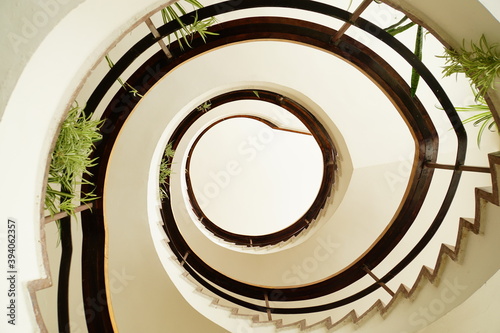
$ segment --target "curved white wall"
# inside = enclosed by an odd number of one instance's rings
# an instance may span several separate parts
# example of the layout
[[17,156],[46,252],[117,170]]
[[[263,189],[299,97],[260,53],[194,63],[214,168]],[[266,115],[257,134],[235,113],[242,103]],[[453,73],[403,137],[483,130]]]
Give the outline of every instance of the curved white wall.
[[[9,100],[0,125],[0,155],[5,163],[1,163],[0,182],[3,190],[0,195],[0,216],[3,227],[9,217],[18,221],[19,262],[21,266],[17,275],[18,291],[17,298],[18,314],[16,327],[9,326],[5,320],[0,321],[1,330],[5,332],[32,332],[38,330],[38,323],[43,327],[37,304],[33,304],[27,287],[30,283],[35,290],[47,283],[39,279],[45,279],[48,275],[45,253],[43,249],[45,245],[42,203],[48,158],[59,124],[89,73],[101,60],[114,43],[145,17],[166,3],[162,1],[144,1],[140,3],[133,1],[110,1],[104,2],[88,0],[67,15],[45,38],[24,69]],[[78,52],[72,47],[67,46],[78,40]],[[7,290],[6,280],[2,278],[1,289]],[[2,261],[2,271],[6,272],[5,261]],[[120,8],[120,15],[116,15],[117,8]],[[2,300],[6,299],[2,291]]]
[[[30,298],[26,286],[28,282],[46,277],[42,250],[44,238],[40,223],[42,215],[41,203],[48,155],[57,130],[57,126],[88,73],[120,36],[124,34],[140,19],[158,8],[163,3],[159,1],[133,2],[87,0],[74,11],[68,14],[48,35],[25,67],[11,96],[0,124],[0,155],[2,159],[0,178],[3,190],[0,194],[0,218],[4,221],[12,217],[19,223],[18,236],[22,267],[19,273],[19,292],[17,300],[22,318],[13,332],[35,331],[37,325]],[[455,1],[396,2],[427,23],[451,45],[459,45],[462,39],[476,39],[484,32],[491,42],[500,41],[497,22],[475,1],[461,1],[459,7]],[[73,40],[78,40],[79,52],[67,47],[70,35]],[[499,99],[498,89],[491,96],[498,104]],[[2,322],[2,330],[13,329]],[[120,8],[120,15],[116,15],[116,8]],[[4,280],[0,288],[5,289]],[[450,12],[454,15],[444,15]]]

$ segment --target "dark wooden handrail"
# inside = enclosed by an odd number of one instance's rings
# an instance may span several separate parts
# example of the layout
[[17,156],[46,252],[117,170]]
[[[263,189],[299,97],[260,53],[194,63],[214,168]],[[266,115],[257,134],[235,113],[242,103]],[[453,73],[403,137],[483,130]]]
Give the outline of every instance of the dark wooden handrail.
[[61,250],[61,254],[59,270],[57,294],[57,312],[58,328],[60,333],[70,333],[69,297],[69,281],[73,249],[72,238],[71,216],[67,216],[57,221],[58,225],[60,237]]
[[[370,250],[349,269],[322,282],[303,287],[275,288],[264,288],[238,282],[214,270],[193,253],[184,259],[184,267],[199,283],[216,294],[240,305],[262,312],[295,314],[328,310],[354,301],[371,293],[389,281],[413,260],[428,243],[438,229],[450,206],[459,183],[461,172],[458,167],[453,170],[449,187],[440,209],[428,231],[404,259],[374,284],[341,300],[316,306],[293,308],[271,308],[251,303],[230,295],[215,287],[209,280],[234,293],[259,300],[276,300],[272,294],[280,294],[279,302],[314,298],[339,290],[364,276],[387,256],[405,234],[421,207],[432,178],[433,168],[426,168],[424,163],[436,163],[438,137],[431,120],[416,97],[411,96],[408,85],[388,64],[376,54],[344,34],[336,43],[332,43],[332,37],[336,34],[334,30],[308,22],[273,17],[236,20],[218,25],[214,29],[220,35],[210,37],[206,44],[197,36],[192,42],[193,49],[182,50],[176,45],[171,46],[172,59],[167,59],[162,51],[151,58],[126,81],[143,94],[157,81],[176,66],[199,54],[221,46],[246,40],[275,39],[294,41],[323,49],[340,57],[358,68],[375,81],[394,103],[409,126],[417,145],[416,156],[409,187],[398,214],[390,223],[390,228]],[[101,290],[105,290],[104,265],[105,230],[102,212],[102,203],[100,199],[96,209],[82,213],[83,242],[82,273],[84,298],[93,297]],[[421,76],[436,96],[453,126],[458,142],[456,165],[464,165],[467,138],[459,117],[450,101],[437,81],[423,64],[401,43],[378,27],[359,17],[353,24],[384,42],[398,52]],[[138,100],[119,90],[104,112],[103,139],[96,149],[95,156],[100,156],[100,164],[92,169],[92,181],[98,185],[97,196],[102,195],[107,162],[117,134]],[[201,20],[233,10],[263,7],[288,7],[319,13],[347,22],[352,15],[346,11],[323,3],[306,0],[243,0],[236,4],[231,1],[206,7],[197,11],[197,18]],[[120,59],[100,83],[88,101],[86,110],[92,113],[115,81],[135,59],[160,38],[168,35],[179,28],[178,22],[173,21],[157,29],[161,37],[146,36]],[[173,251],[179,259],[191,251],[176,227],[169,201],[163,203],[164,226]],[[87,323],[90,332],[112,332],[108,311],[106,307],[98,319]],[[183,121],[184,128],[188,128],[196,119],[191,113]],[[192,23],[194,17],[188,15],[182,19],[187,24]]]
[[[396,106],[408,125],[418,147],[416,161],[408,190],[397,215],[392,220],[388,229],[365,255],[344,271],[316,284],[295,288],[266,288],[245,284],[225,276],[210,267],[195,255],[189,257],[189,264],[206,278],[216,280],[221,287],[246,297],[261,299],[262,295],[278,289],[286,300],[301,300],[322,296],[339,290],[358,280],[367,274],[363,267],[374,267],[383,260],[400,241],[416,217],[424,200],[432,178],[433,170],[424,168],[424,161],[435,161],[437,157],[438,137],[430,118],[417,98],[412,96],[406,83],[385,61],[372,51],[345,35],[338,44],[330,44],[330,38],[336,31],[312,23],[282,18],[252,18],[223,23],[216,27],[219,34],[206,44],[205,48],[216,47],[221,38],[225,44],[250,39],[267,38],[296,41],[314,46],[335,54],[359,68],[380,86]],[[183,240],[174,220],[165,220],[165,229],[172,244],[177,243],[181,252],[189,250],[189,245]],[[174,148],[182,136],[199,116],[191,112],[171,135]],[[193,56],[201,50],[195,49],[186,52],[185,57]],[[170,209],[168,199],[163,205],[164,212]]]
[[[318,144],[323,156],[322,180],[316,198],[307,211],[296,221],[287,227],[275,232],[263,235],[244,235],[228,231],[218,226],[206,216],[199,204],[194,193],[189,171],[191,159],[194,150],[198,142],[208,130],[220,122],[240,117],[251,118],[264,123],[274,129],[279,127],[270,121],[259,117],[248,115],[236,115],[223,118],[212,123],[208,126],[196,137],[187,154],[186,169],[186,176],[187,192],[193,211],[201,223],[216,236],[228,242],[240,245],[253,246],[264,246],[275,245],[299,234],[310,226],[310,222],[317,218],[326,203],[334,185],[337,169],[336,150],[331,139],[325,129],[307,109],[291,98],[269,91],[257,89],[243,89],[221,94],[210,99],[212,109],[227,103],[242,100],[256,100],[277,105],[285,109],[299,119],[307,128]],[[187,128],[181,123],[171,138],[174,150],[176,148]],[[203,114],[196,108],[190,112],[198,120]]]

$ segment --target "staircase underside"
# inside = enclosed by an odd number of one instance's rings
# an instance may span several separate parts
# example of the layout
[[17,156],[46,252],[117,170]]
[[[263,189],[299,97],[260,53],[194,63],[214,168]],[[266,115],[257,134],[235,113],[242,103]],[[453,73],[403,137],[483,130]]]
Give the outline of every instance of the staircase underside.
[[[106,250],[106,280],[121,283],[110,287],[107,297],[116,316],[112,316],[113,326],[123,332],[155,331],[169,323],[178,324],[180,316],[192,314],[192,310],[177,292],[175,286],[185,295],[197,291],[193,298],[202,300],[192,306],[208,317],[231,314],[225,328],[234,332],[254,331],[259,332],[315,330],[319,332],[332,330],[340,332],[416,332],[424,329],[470,298],[499,270],[500,263],[496,258],[500,245],[499,206],[500,152],[489,155],[493,186],[476,190],[476,217],[461,219],[457,239],[454,245],[442,245],[435,266],[422,268],[414,285],[408,287],[401,285],[389,303],[385,304],[379,301],[364,313],[352,312],[346,307],[332,313],[322,312],[308,319],[263,312],[259,314],[234,305],[192,284],[190,277],[181,278],[183,271],[178,262],[172,261],[167,240],[163,236],[161,223],[148,221],[153,215],[156,221],[162,220],[157,206],[155,212],[148,211],[145,202],[141,213],[129,212],[130,223],[111,223],[106,226],[113,236],[106,240],[109,246]],[[20,79],[0,124],[0,152],[9,159],[1,168],[0,181],[6,190],[0,198],[5,205],[1,210],[2,218],[13,217],[21,221],[19,233],[22,237],[22,268],[19,282],[20,290],[18,301],[27,314],[17,328],[23,331],[47,331],[39,306],[40,290],[52,286],[48,255],[46,251],[45,228],[41,205],[46,175],[46,167],[59,122],[88,76],[114,44],[138,24],[138,18],[147,17],[165,5],[162,1],[147,1],[140,4],[130,1],[124,4],[113,1],[104,5],[94,0],[87,0],[56,27],[34,55]],[[460,46],[462,38],[475,40],[479,30],[492,37],[492,42],[498,40],[498,24],[489,24],[489,18],[482,21],[480,2],[471,1],[478,12],[458,8],[453,0],[436,2],[425,0],[417,3],[402,1],[391,1],[391,5],[402,8],[418,21],[423,21],[449,45]],[[123,209],[119,201],[126,202],[126,192],[113,194],[113,203],[105,207],[106,218],[111,220],[115,211]],[[127,178],[127,172],[121,168],[109,180],[109,184],[117,184]],[[81,52],[77,54],[67,48],[67,35],[79,41]],[[147,307],[141,308],[141,321],[130,315],[130,309],[138,309],[145,299],[151,300]],[[148,193],[148,185],[135,178],[131,183],[139,192]],[[455,9],[452,23],[443,15],[442,6]],[[492,105],[500,105],[499,90],[491,93]],[[100,32],[93,35],[85,28],[91,20]],[[115,16],[117,7],[122,8],[122,21],[108,19]],[[194,313],[191,317],[202,326],[204,318]],[[159,247],[170,255],[158,258]],[[137,239],[148,240],[137,247]],[[51,93],[39,88],[51,86]],[[175,273],[166,273],[163,267],[168,267]],[[157,309],[162,309],[163,316],[158,315]],[[277,245],[285,247],[289,246],[287,242]],[[499,122],[497,111],[493,110],[494,115]],[[148,142],[146,130],[144,142]],[[118,241],[116,235],[124,236]],[[95,8],[102,8],[97,14]]]

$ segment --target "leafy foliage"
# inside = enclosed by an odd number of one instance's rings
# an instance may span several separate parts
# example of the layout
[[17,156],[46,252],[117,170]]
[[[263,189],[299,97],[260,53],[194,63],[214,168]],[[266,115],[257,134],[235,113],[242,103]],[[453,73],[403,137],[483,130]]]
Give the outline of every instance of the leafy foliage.
[[197,107],[196,109],[201,112],[208,112],[212,107],[211,101],[209,100],[207,101],[206,101],[202,104]]
[[[197,13],[195,11],[194,24],[187,25],[182,21],[180,17],[187,14],[187,12],[183,6],[178,2],[177,3],[162,9],[161,12],[164,23],[166,23],[176,20],[182,28],[174,33],[176,39],[179,43],[180,48],[184,49],[184,43],[191,48],[190,42],[191,43],[194,33],[198,33],[205,42],[208,35],[217,35],[207,29],[217,21],[214,17],[199,21]],[[194,10],[195,9],[203,8],[203,6],[198,0],[183,0],[192,5]],[[169,36],[168,40],[171,44],[170,36]]]
[[[119,77],[117,80],[124,89],[130,93],[135,97],[139,97],[141,98],[144,96],[140,94],[136,88],[132,87],[129,83],[125,82]],[[105,58],[106,62],[107,61],[109,68],[113,68],[114,67],[114,63],[111,59],[109,55],[106,55]]]
[[[205,43],[208,35],[217,35],[207,29],[217,21],[214,17],[203,20],[198,20],[198,15],[195,10],[194,23],[187,25],[182,21],[181,16],[186,15],[188,11],[178,2],[161,10],[162,19],[165,24],[172,21],[177,21],[181,27],[178,31],[174,32],[175,39],[177,40],[181,49],[184,49],[184,44],[190,47],[194,34],[198,33]],[[160,198],[163,199],[167,198],[167,191],[168,181],[171,171],[171,162],[175,153],[170,143],[165,149],[160,166],[159,184],[160,190]],[[138,90],[120,78],[116,79],[123,88],[135,97],[143,98]],[[187,3],[193,6],[193,9],[199,9],[204,7],[198,0],[183,0]],[[210,102],[206,102],[197,109],[206,112],[211,108]],[[109,67],[112,68],[114,64],[109,55],[105,55],[105,59]],[[169,35],[168,40],[169,45],[172,43]]]
[[479,104],[457,108],[457,111],[475,112],[479,113],[464,120],[463,123],[473,123],[474,126],[480,126],[477,138],[477,144],[480,146],[482,136],[486,129],[493,131],[498,129],[492,114],[485,101],[484,97],[489,89],[493,89],[496,81],[500,75],[500,57],[497,52],[499,45],[495,44],[490,45],[483,34],[478,43],[470,42],[470,50],[465,49],[465,40],[460,50],[445,49],[445,54],[439,57],[446,59],[446,65],[443,70],[444,77],[450,76],[454,74],[464,73],[470,79],[476,100]]
[[160,190],[160,199],[165,199],[168,197],[167,190],[168,183],[168,179],[171,173],[171,165],[175,152],[172,148],[172,144],[170,142],[165,149],[160,166],[159,180]]
[[[74,210],[76,206],[74,201],[77,197],[76,187],[83,184],[94,185],[82,178],[82,174],[90,174],[87,169],[95,165],[97,159],[90,159],[89,156],[93,149],[95,142],[101,139],[101,135],[99,131],[102,121],[91,119],[91,115],[86,116],[81,108],[76,104],[69,111],[67,116],[63,123],[52,154],[52,158],[49,170],[48,181],[46,189],[45,204],[45,208],[52,216],[60,212],[65,212],[69,215],[74,215]],[[79,200],[84,203],[97,199],[93,193],[82,193]]]
[[[394,36],[398,34],[407,30],[417,24],[413,22],[406,23],[409,18],[405,15],[401,20],[394,24],[386,28],[385,27],[385,31]],[[403,24],[405,25],[402,24],[405,23],[407,24]]]
[[456,107],[457,111],[466,112],[480,112],[462,121],[463,124],[471,123],[475,126],[479,126],[479,131],[477,137],[477,144],[479,148],[480,146],[482,137],[486,129],[493,131],[498,131],[498,128],[495,122],[492,114],[486,102],[482,96],[477,96],[478,104],[466,106],[467,107]]
[[[385,31],[393,36],[395,36],[411,28],[417,24],[415,22],[411,22],[407,23],[409,19],[406,15],[401,20],[390,26],[384,29]],[[418,25],[416,34],[414,54],[420,60],[422,60],[424,32],[422,26]],[[420,79],[420,75],[413,67],[412,70],[410,83],[411,96],[415,96]]]
[[[183,41],[189,47],[191,47],[190,43],[194,34],[198,33],[205,42],[208,35],[217,35],[215,33],[208,31],[208,28],[216,22],[216,19],[212,17],[201,21],[198,20],[197,12],[195,12],[194,23],[189,25],[184,24],[180,17],[187,14],[186,10],[179,2],[162,9],[161,13],[164,23],[176,20],[180,24],[181,29],[175,32],[174,35],[181,48],[184,49]],[[143,97],[138,90],[119,77],[117,80],[123,88],[135,97],[143,98]],[[188,3],[192,5],[195,10],[204,7],[198,0],[184,0]],[[114,63],[108,54],[105,59],[110,69],[114,67]],[[169,35],[168,39],[168,43],[171,44],[171,39]]]
[[465,49],[465,40],[460,50],[445,49],[445,55],[441,57],[446,59],[446,65],[442,71],[445,77],[460,73],[464,73],[471,81],[477,90],[476,99],[480,96],[484,96],[488,90],[493,88],[496,81],[500,75],[500,57],[497,51],[499,44],[494,44],[490,45],[487,41],[484,34],[480,39],[478,44],[470,42],[470,50]]
[[[420,61],[422,60],[423,42],[423,30],[422,26],[418,25],[416,37],[414,54]],[[417,88],[420,80],[420,76],[418,72],[413,68],[412,67],[411,83],[410,90],[413,98],[416,94]]]

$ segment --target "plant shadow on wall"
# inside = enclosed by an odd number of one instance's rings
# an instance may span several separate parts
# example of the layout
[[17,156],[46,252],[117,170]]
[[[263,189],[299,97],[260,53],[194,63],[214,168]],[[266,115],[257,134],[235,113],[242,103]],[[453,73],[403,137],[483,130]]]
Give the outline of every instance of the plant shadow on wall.
[[493,115],[486,102],[485,97],[489,89],[495,89],[495,85],[500,75],[500,65],[499,44],[489,44],[483,34],[478,43],[470,42],[470,47],[466,48],[464,40],[461,50],[445,49],[445,55],[439,57],[446,59],[446,65],[443,70],[443,74],[445,77],[453,75],[464,74],[469,78],[471,86],[473,90],[477,104],[464,107],[457,108],[457,111],[470,112],[480,112],[462,121],[464,124],[471,123],[475,126],[480,126],[477,138],[477,145],[480,146],[482,136],[485,130],[498,131],[498,126],[495,122]]

